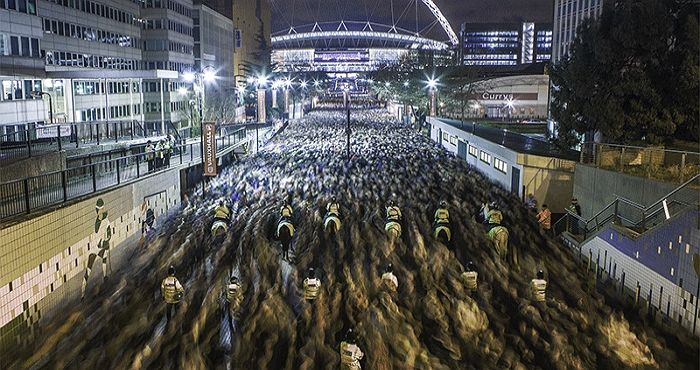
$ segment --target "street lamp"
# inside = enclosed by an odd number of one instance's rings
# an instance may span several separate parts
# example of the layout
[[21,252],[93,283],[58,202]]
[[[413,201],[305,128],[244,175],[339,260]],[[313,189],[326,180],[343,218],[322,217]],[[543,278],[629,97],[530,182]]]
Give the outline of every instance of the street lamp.
[[[203,107],[205,96],[204,82],[210,83],[215,81],[216,77],[216,70],[211,66],[204,66],[200,72],[195,72],[189,71],[183,73],[182,77],[185,82],[193,83],[193,89],[197,96],[198,102],[198,108],[200,128],[200,154],[203,171],[204,169],[204,155],[203,146],[204,142],[203,127]],[[203,190],[204,188],[204,182],[203,184]]]
[[439,80],[433,77],[432,77],[428,79],[427,84],[427,88],[429,89],[430,99],[430,116],[434,116],[433,117],[437,115],[436,98],[437,87],[439,83]]
[[259,124],[265,123],[266,119],[265,104],[265,100],[266,86],[268,82],[268,77],[264,75],[259,75],[256,80],[257,90],[257,107],[256,112],[257,110],[256,135],[256,153],[259,149]]
[[37,98],[39,98],[45,95],[48,96],[49,100],[49,116],[50,124],[54,124],[54,117],[53,108],[52,97],[50,93],[36,90],[31,92],[32,97]]

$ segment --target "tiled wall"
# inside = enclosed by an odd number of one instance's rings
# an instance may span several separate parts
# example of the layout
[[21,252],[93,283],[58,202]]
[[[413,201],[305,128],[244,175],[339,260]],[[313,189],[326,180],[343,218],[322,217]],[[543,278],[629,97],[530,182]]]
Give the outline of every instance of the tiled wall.
[[590,257],[593,265],[599,265],[602,271],[621,283],[624,276],[624,285],[634,292],[639,285],[641,299],[648,300],[661,312],[700,336],[700,321],[695,319],[700,312],[695,310],[698,305],[698,277],[692,266],[693,255],[700,253],[698,242],[697,212],[689,212],[633,240],[612,227],[605,228],[593,239],[583,245],[581,249],[582,256],[585,260]]
[[[141,233],[142,203],[147,201],[147,206],[153,210],[157,219],[169,209],[178,204],[180,199],[179,171],[172,170],[73,204],[0,230],[0,355],[31,335],[33,325],[52,311],[61,307],[67,300],[80,296],[83,277],[90,253],[98,253],[101,236],[95,232],[97,199],[102,199],[110,226],[109,256],[112,269],[117,271],[122,261],[120,256],[124,250],[135,244]],[[94,275],[102,276],[102,261],[98,258],[94,264],[88,286],[99,284]]]

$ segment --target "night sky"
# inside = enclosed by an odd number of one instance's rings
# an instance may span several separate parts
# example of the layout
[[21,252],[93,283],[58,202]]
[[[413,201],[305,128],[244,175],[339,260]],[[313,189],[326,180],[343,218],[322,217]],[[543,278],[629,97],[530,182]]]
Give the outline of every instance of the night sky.
[[[394,9],[395,19],[401,19],[396,23],[401,27],[410,30],[416,30],[416,9],[414,0],[270,0],[272,4],[273,32],[288,29],[291,24],[297,25],[325,21],[336,21],[342,19],[363,21],[369,19],[374,22],[391,24],[391,3]],[[484,23],[489,22],[517,22],[526,20],[537,22],[551,22],[553,0],[434,0],[450,22],[455,32],[459,32],[460,24],[464,22]],[[418,29],[422,30],[433,22],[434,18],[422,1],[418,0]],[[431,31],[422,33],[435,38],[446,39],[445,35],[436,24]]]

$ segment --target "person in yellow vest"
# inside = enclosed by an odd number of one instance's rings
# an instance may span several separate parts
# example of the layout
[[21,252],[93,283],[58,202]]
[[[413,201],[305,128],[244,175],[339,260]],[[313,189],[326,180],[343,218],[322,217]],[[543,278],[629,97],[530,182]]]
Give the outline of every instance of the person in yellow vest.
[[223,200],[221,200],[218,205],[215,209],[215,216],[214,221],[221,221],[227,223],[229,222],[230,218],[230,210],[227,206]]
[[392,221],[396,222],[400,222],[402,215],[400,210],[398,206],[396,206],[393,200],[389,200],[388,204],[386,208],[386,221],[388,222]]
[[156,170],[160,169],[163,165],[163,149],[164,149],[163,145],[163,141],[161,140],[156,143],[155,148],[155,157],[156,159],[155,164],[155,168]]
[[443,200],[443,201],[440,202],[440,206],[439,207],[436,211],[434,215],[434,222],[436,225],[439,224],[449,224],[450,222],[449,218],[450,220],[449,212],[447,208],[447,202]]
[[341,370],[361,370],[360,360],[364,357],[364,354],[356,343],[355,335],[352,329],[349,329],[340,345]]
[[282,219],[286,218],[290,219],[292,217],[293,211],[292,207],[288,204],[287,200],[284,200],[282,206],[280,210],[280,215]]
[[397,291],[398,287],[398,281],[397,277],[393,274],[393,266],[390,262],[387,266],[384,273],[383,273],[381,278],[382,280],[383,285],[393,292]]
[[498,210],[497,202],[493,201],[488,204],[482,204],[483,215],[486,226],[488,232],[495,227],[500,226],[503,220],[503,215],[499,209]]
[[466,270],[466,271],[462,273],[463,279],[464,277],[466,284],[466,286],[469,290],[473,291],[477,289],[477,283],[478,273],[474,270],[474,266],[472,262],[471,261],[467,263]]
[[333,196],[330,201],[326,206],[326,210],[328,214],[332,214],[339,217],[340,215],[339,211],[340,207],[340,206],[335,196]]
[[226,293],[225,295],[229,313],[229,324],[232,331],[233,331],[233,319],[239,312],[242,301],[243,296],[242,289],[241,285],[237,276],[231,276],[228,284],[226,288]]
[[537,302],[545,302],[546,296],[547,281],[544,278],[544,274],[542,270],[537,272],[536,278],[531,280],[531,291],[533,300]]
[[167,321],[168,323],[173,315],[174,315],[176,306],[182,299],[184,295],[184,289],[177,278],[175,276],[175,270],[174,266],[170,266],[168,270],[168,276],[161,282],[161,294],[167,306],[166,309],[166,315]]
[[320,279],[316,278],[314,268],[309,268],[308,272],[308,276],[304,279],[303,283],[304,293],[304,298],[311,301],[316,299],[320,292],[321,283]]
[[542,207],[541,211],[537,214],[537,220],[540,226],[544,231],[548,233],[550,231],[551,227],[551,212],[548,208],[546,204],[543,204]]

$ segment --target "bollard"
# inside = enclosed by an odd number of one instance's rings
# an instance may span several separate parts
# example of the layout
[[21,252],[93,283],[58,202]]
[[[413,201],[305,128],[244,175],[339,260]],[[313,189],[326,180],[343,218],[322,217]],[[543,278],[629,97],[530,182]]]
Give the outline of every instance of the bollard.
[[637,282],[636,290],[635,295],[635,305],[637,305],[639,304],[640,292],[641,288],[639,284],[639,282]]

